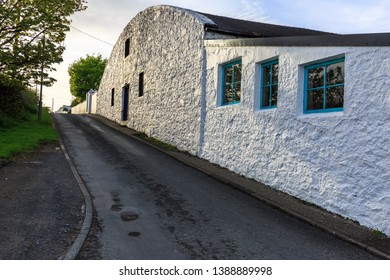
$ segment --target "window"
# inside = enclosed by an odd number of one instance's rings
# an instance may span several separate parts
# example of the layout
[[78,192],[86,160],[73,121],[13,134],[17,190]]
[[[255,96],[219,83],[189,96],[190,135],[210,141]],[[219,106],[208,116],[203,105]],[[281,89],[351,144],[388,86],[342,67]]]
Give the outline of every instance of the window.
[[125,57],[127,57],[129,55],[130,51],[130,39],[128,38],[125,42]]
[[141,97],[144,95],[144,72],[143,72],[139,74],[139,92],[138,96]]
[[111,106],[114,106],[115,90],[114,87],[113,89],[112,87],[111,94]]
[[328,112],[341,111],[343,110],[344,96],[344,72],[345,68],[344,63],[344,58],[334,60],[308,66],[305,69],[305,83],[304,106],[304,113]]
[[273,60],[273,61],[262,64],[262,76],[261,89],[260,108],[263,109],[274,108],[277,106],[278,88],[278,73],[279,71],[278,60]]
[[125,84],[122,89],[122,106],[121,119],[122,121],[126,121],[128,120],[129,108],[129,84]]
[[222,105],[227,105],[232,104],[239,103],[241,99],[241,76],[242,64],[240,60],[222,66],[223,71],[222,84]]

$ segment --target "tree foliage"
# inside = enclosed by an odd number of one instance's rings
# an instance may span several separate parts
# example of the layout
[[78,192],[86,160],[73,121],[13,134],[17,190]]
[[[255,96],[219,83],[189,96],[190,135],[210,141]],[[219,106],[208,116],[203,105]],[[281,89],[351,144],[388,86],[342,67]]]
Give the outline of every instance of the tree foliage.
[[87,55],[85,58],[81,58],[73,63],[69,66],[68,71],[70,78],[70,89],[73,96],[75,96],[78,102],[81,102],[85,100],[85,95],[90,89],[97,90],[99,86],[105,67],[107,63],[107,59],[103,59],[100,54],[96,56],[91,55]]
[[[42,62],[47,73],[55,68],[51,65],[62,62],[62,55],[65,49],[63,45],[65,38],[65,34],[69,29],[71,15],[86,8],[86,0],[0,0],[0,71],[4,77],[18,80],[25,84],[36,82],[40,76]],[[45,80],[46,84],[51,84],[54,80],[45,73]]]

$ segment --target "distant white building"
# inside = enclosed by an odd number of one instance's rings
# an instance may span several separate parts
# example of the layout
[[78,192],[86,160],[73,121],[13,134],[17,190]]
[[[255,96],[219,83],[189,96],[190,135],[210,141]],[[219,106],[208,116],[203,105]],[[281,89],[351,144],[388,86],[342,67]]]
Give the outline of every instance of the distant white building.
[[145,10],[132,19],[119,37],[106,67],[97,96],[97,113],[103,116],[163,141],[243,175],[338,214],[390,235],[390,170],[390,34],[338,35],[304,29],[251,22],[206,14],[169,6],[157,6]]

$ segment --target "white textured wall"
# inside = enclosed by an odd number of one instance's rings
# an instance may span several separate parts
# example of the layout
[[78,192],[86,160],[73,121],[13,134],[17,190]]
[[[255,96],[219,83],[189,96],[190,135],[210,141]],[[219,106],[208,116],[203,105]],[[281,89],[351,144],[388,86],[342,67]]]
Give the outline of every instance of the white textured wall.
[[[119,38],[114,48],[103,76],[97,97],[97,113],[120,123],[122,103],[122,88],[127,82],[130,86],[129,121],[123,124],[218,164],[238,173],[357,221],[366,226],[381,230],[390,236],[390,190],[390,48],[358,47],[209,47],[203,48],[204,24],[209,20],[188,10],[166,6],[148,8],[132,19]],[[343,112],[303,115],[303,65],[315,61],[345,54],[345,103]],[[240,104],[228,106],[217,106],[219,65],[239,57],[243,60],[242,100]],[[280,66],[278,108],[269,110],[259,110],[259,62],[278,57]],[[138,97],[138,76],[144,71],[144,97]],[[130,55],[124,59],[124,41],[130,37]],[[115,105],[111,106],[111,88],[115,88]],[[216,36],[207,33],[206,38]],[[207,68],[203,76],[202,67]]]
[[91,114],[96,114],[97,108],[97,94],[94,94],[92,97],[91,112]]
[[85,101],[73,107],[72,108],[72,114],[85,114],[86,112],[86,108],[87,102]]
[[[145,10],[132,19],[119,38],[113,50],[101,82],[98,94],[98,104],[97,113],[120,123],[122,104],[121,98],[123,85],[127,82],[130,86],[129,119],[124,125],[145,133],[194,154],[198,153],[201,93],[202,89],[201,84],[202,73],[204,25],[209,20],[188,10],[167,6],[156,6]],[[138,80],[140,72],[144,72],[144,97],[138,97]],[[130,38],[130,55],[124,58],[124,46],[126,38]],[[111,107],[111,89],[115,87],[115,105]]]
[[97,95],[96,93],[94,94],[87,94],[85,104],[86,102],[86,113],[95,114],[96,114],[97,106]]
[[[215,47],[207,47],[207,114],[205,119],[203,157],[247,177],[253,178],[270,186],[315,204],[372,228],[381,230],[390,236],[390,48],[352,47],[240,47],[233,48]],[[345,53],[345,97],[344,112],[303,115],[303,64]],[[242,56],[243,69],[242,92],[242,100],[239,105],[217,106],[218,82],[218,65]],[[269,110],[260,110],[256,108],[259,91],[259,67],[257,63],[274,57],[279,57],[279,85],[278,108]]]

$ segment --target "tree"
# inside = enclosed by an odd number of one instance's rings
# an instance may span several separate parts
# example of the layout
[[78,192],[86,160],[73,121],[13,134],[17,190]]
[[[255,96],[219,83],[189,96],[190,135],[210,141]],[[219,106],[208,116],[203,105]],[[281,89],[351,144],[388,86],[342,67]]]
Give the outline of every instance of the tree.
[[[20,81],[24,84],[30,84],[39,80],[42,64],[45,69],[50,71],[55,70],[52,65],[56,63],[62,62],[62,55],[65,49],[62,43],[65,39],[65,34],[69,29],[71,15],[86,8],[86,0],[0,0],[0,71],[5,78],[15,79]],[[55,81],[44,73],[46,85],[49,85]]]
[[70,90],[73,96],[75,96],[78,102],[81,102],[85,100],[85,95],[90,89],[97,90],[106,65],[107,63],[107,59],[103,59],[100,53],[98,56],[94,56],[88,55],[84,58],[81,58],[73,63],[69,66],[68,71],[70,78]]

